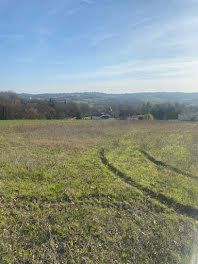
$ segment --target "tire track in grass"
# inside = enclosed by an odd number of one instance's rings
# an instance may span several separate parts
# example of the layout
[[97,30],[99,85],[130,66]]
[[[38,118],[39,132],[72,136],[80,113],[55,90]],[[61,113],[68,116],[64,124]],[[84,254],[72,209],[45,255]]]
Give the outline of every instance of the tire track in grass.
[[129,177],[111,164],[108,160],[105,155],[104,149],[103,148],[100,152],[100,156],[102,163],[106,166],[108,166],[109,170],[113,172],[114,174],[118,176],[126,183],[144,192],[144,194],[156,200],[170,208],[174,209],[177,213],[184,215],[185,215],[196,220],[198,219],[198,209],[189,205],[185,205],[180,203],[176,201],[172,198],[167,196],[162,193],[158,193],[138,183]]
[[140,152],[150,161],[155,164],[155,165],[164,167],[177,173],[182,174],[182,175],[193,179],[198,180],[198,177],[195,176],[190,173],[186,172],[183,171],[177,168],[167,164],[161,161],[157,160],[148,153],[146,151],[139,149]]

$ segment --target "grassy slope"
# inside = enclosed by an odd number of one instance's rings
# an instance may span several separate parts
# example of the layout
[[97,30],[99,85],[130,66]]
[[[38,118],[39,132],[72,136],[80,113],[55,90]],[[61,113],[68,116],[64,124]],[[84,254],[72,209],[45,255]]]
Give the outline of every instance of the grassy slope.
[[[197,169],[196,150],[198,149],[196,137],[198,125],[189,123],[159,122],[147,122],[107,121],[103,122],[85,121],[0,121],[0,263],[132,263],[136,264],[151,263],[168,263],[172,264],[181,263],[189,263],[195,227],[194,218],[190,217],[179,209],[152,196],[146,189],[173,199],[181,205],[193,206],[198,209],[198,187],[196,178],[189,178],[166,167],[158,166],[149,160],[140,150],[146,151],[156,159],[197,176]],[[119,173],[103,163],[101,157],[102,148],[107,161],[123,174],[125,178],[120,177]]]

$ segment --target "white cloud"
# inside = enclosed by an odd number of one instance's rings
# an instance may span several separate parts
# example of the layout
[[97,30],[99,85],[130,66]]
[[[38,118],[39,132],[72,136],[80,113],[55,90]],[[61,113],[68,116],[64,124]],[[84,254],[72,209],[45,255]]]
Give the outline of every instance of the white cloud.
[[146,17],[144,18],[143,18],[140,20],[136,22],[131,25],[130,24],[130,28],[134,28],[135,27],[146,23],[150,21],[151,19],[151,17]]
[[[145,61],[133,61],[104,67],[95,71],[73,75],[57,75],[50,78],[45,76],[37,83],[29,85],[28,84],[29,92],[82,92],[97,91],[109,93],[122,93],[145,92],[171,92],[175,91],[182,92],[198,92],[198,58],[184,58],[182,59],[151,61],[143,62]],[[9,87],[15,90],[15,86],[14,84]],[[33,90],[36,86],[37,91]]]
[[[47,11],[47,15],[50,16],[57,15],[58,13],[62,13],[62,11],[64,11],[66,16],[69,16],[74,14],[78,12],[81,8],[80,4],[85,4],[90,5],[96,3],[92,0],[79,0],[78,2],[70,0],[65,0],[63,1],[59,1],[59,4],[52,8],[51,8]],[[73,5],[70,4],[73,3]]]
[[[154,92],[158,91],[163,92],[170,92],[174,91],[183,92],[198,92],[198,58],[183,58],[183,59],[148,61],[133,61],[115,65],[107,66],[97,70],[98,71],[87,72],[74,75],[57,75],[51,78],[50,81],[50,86],[47,88],[55,92],[55,86],[58,87],[58,92],[80,92],[97,91],[109,93],[122,93],[145,92]],[[49,80],[45,80],[48,84]],[[44,87],[39,89],[44,89]]]
[[[54,83],[43,85],[39,85],[33,87],[37,87],[37,91],[33,90],[29,90],[29,92],[38,93],[42,90],[44,92],[52,92],[56,93],[58,88],[58,92],[93,92],[118,93],[126,93],[149,92],[198,92],[198,77],[192,79],[190,78],[173,78],[150,80],[140,80],[124,79],[120,80],[98,81],[92,81],[86,82],[88,81],[82,82],[82,81],[74,83],[74,82],[58,83]],[[28,88],[31,89],[31,87]]]
[[114,38],[118,36],[118,34],[112,33],[104,33],[102,34],[97,36],[92,40],[91,47],[97,47],[101,42],[106,41],[110,39]]
[[170,54],[170,50],[176,54],[182,48],[182,52],[184,56],[192,52],[196,53],[197,49],[194,47],[198,45],[198,38],[196,33],[195,33],[198,26],[198,17],[192,16],[187,15],[183,16],[180,15],[170,19],[164,18],[156,18],[150,21],[143,27],[138,27],[138,30],[134,31],[132,26],[124,36],[121,37],[125,39],[123,47],[121,49],[121,53],[127,55],[133,54],[135,50],[137,55],[150,53],[155,54],[160,53],[160,55],[165,57]]
[[94,71],[68,75],[66,74],[60,74],[55,76],[54,79],[59,80],[87,80],[100,78],[101,79],[123,78],[129,75],[133,79],[137,79],[137,73],[139,79],[143,78],[155,79],[160,77],[165,78],[168,76],[186,77],[190,77],[198,75],[198,58],[185,58],[183,59],[156,60],[142,61],[131,61],[120,64],[110,65]]

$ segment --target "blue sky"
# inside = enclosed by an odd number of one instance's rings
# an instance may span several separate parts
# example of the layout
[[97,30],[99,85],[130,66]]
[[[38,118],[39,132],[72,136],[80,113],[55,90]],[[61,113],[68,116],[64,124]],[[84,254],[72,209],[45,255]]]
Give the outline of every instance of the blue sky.
[[112,93],[123,93],[161,91],[173,91],[198,92],[198,0],[58,0],[0,0],[0,91],[11,90],[18,92],[40,93],[55,92],[81,92],[94,91]]

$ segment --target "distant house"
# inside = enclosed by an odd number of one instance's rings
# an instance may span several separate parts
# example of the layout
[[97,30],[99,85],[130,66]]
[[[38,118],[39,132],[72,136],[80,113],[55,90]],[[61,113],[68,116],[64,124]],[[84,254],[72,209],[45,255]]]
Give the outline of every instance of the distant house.
[[100,116],[92,116],[92,120],[101,120]]
[[101,116],[92,116],[92,120],[113,120],[116,118],[112,118],[110,115],[104,114],[99,115]]
[[64,120],[76,120],[76,117],[65,117]]
[[111,116],[107,115],[104,114],[100,116],[100,119],[105,120],[109,119],[110,117]]
[[143,120],[143,115],[134,115],[132,116],[127,118],[127,120]]
[[179,114],[178,119],[181,121],[198,121],[198,112],[189,112],[185,113]]
[[89,116],[87,116],[82,119],[86,120],[91,120],[91,117]]

